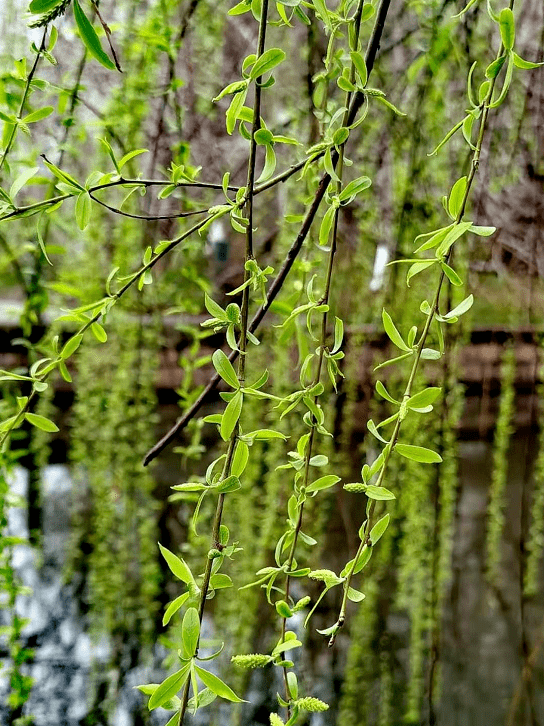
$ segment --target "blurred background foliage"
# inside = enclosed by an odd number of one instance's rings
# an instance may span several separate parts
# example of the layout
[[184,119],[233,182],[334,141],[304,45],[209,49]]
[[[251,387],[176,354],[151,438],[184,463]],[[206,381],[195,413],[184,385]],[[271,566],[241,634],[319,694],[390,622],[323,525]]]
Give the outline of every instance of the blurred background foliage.
[[[306,632],[303,674],[333,706],[321,724],[388,726],[400,724],[539,724],[544,718],[542,549],[544,545],[544,410],[541,395],[544,306],[544,75],[538,71],[517,75],[507,102],[492,116],[472,207],[476,223],[497,226],[494,237],[464,239],[455,250],[455,263],[467,283],[463,291],[452,290],[452,307],[472,291],[475,305],[448,337],[443,361],[420,372],[421,381],[444,387],[444,402],[425,429],[412,425],[411,442],[432,445],[445,459],[439,468],[396,462],[394,518],[365,583],[366,601],[355,610],[335,652],[328,652],[312,627]],[[164,636],[162,607],[178,593],[158,557],[157,539],[195,564],[207,553],[207,536],[197,537],[189,525],[194,502],[171,493],[169,486],[202,474],[218,444],[209,428],[194,420],[172,449],[147,470],[142,467],[142,456],[200,391],[210,372],[210,354],[223,341],[202,332],[204,290],[221,302],[242,282],[243,239],[224,224],[187,240],[153,270],[153,283],[124,297],[107,318],[108,344],[85,342],[71,369],[73,384],[59,379],[35,410],[57,420],[62,430],[52,437],[33,429],[20,431],[13,460],[29,471],[28,502],[12,502],[7,489],[1,492],[1,518],[14,503],[26,507],[31,543],[40,550],[42,522],[41,470],[49,463],[67,463],[73,479],[71,528],[64,572],[93,636],[107,633],[112,642],[108,697],[100,690],[101,674],[95,674],[95,697],[85,724],[111,723],[117,693],[130,666],[159,659],[158,638],[176,639],[175,624]],[[335,434],[327,454],[349,482],[374,444],[365,436],[367,415],[383,406],[374,397],[373,366],[387,356],[379,319],[384,304],[404,331],[419,314],[419,301],[430,294],[418,276],[407,291],[402,266],[384,267],[388,260],[411,256],[415,235],[442,226],[440,198],[471,163],[466,144],[456,136],[435,156],[428,155],[465,111],[467,74],[473,62],[488,58],[491,23],[481,2],[457,20],[460,4],[449,0],[393,2],[372,80],[408,116],[401,118],[373,106],[349,154],[358,173],[373,178],[372,194],[342,210],[333,308],[346,322],[345,380],[327,402]],[[149,151],[128,163],[131,176],[162,177],[172,162],[200,172],[202,180],[216,182],[230,169],[232,184],[245,184],[247,142],[224,131],[224,104],[210,101],[224,85],[238,78],[241,59],[254,47],[257,27],[250,14],[231,18],[212,0],[104,0],[99,6],[113,33],[123,74],[109,72],[90,59],[74,33],[71,15],[58,19],[57,65],[41,64],[29,106],[53,105],[56,113],[20,137],[2,171],[2,186],[27,167],[40,165],[40,154],[79,179],[111,165],[99,138],[107,138],[119,155],[141,147]],[[39,223],[51,267],[36,243],[36,218],[0,225],[2,368],[27,365],[38,357],[44,340],[67,331],[49,324],[57,310],[101,299],[110,269],[135,270],[145,250],[189,226],[174,219],[147,221],[119,216],[95,204],[88,228],[78,229],[70,203]],[[340,93],[324,99],[317,75],[328,39],[313,17],[309,26],[270,27],[270,42],[289,54],[266,101],[266,124],[311,146],[319,137],[324,108],[340,104]],[[228,571],[239,587],[270,561],[289,493],[288,481],[275,467],[285,459],[285,444],[271,441],[250,462],[251,491],[230,494],[225,515],[234,538],[244,545]],[[293,178],[257,200],[257,260],[278,269],[298,227],[293,222],[316,185],[312,174],[301,182]],[[306,553],[312,565],[338,570],[355,546],[361,504],[342,489],[310,505],[309,534],[322,533],[319,550]],[[25,2],[5,0],[0,11],[0,110],[15,113],[25,85],[12,59],[24,57],[42,31],[25,28]],[[227,624],[229,652],[259,652],[273,637],[273,627],[263,615],[263,594],[252,588],[214,601],[213,619]],[[248,372],[267,366],[277,393],[292,389],[297,352],[281,343],[281,331],[267,323]],[[30,685],[25,676],[34,657],[14,615],[4,648],[12,679],[9,724],[21,718]],[[220,203],[217,192],[178,192],[162,201],[153,188],[132,195],[122,209],[138,215],[170,215]],[[519,54],[533,61],[543,60],[544,26],[542,0],[523,0],[517,9]],[[281,320],[281,303],[295,304],[310,277],[326,263],[312,231],[269,322]],[[14,542],[0,546],[3,609],[11,613],[20,591],[11,567]],[[261,703],[272,702],[276,684],[237,674],[233,687],[260,691]],[[244,409],[248,429],[262,425],[263,416],[277,427],[276,414],[260,401]],[[209,723],[267,723],[256,705]],[[28,203],[53,191],[44,173],[26,193]],[[303,149],[277,148],[279,170],[303,157]],[[338,605],[332,596],[318,608],[315,626],[325,626]],[[400,392],[403,371],[388,368],[388,389]],[[199,533],[205,532],[212,505],[205,501]],[[288,416],[279,425],[289,435],[299,423]],[[149,723],[143,705],[133,724]],[[112,191],[106,203],[119,207],[122,198]],[[299,331],[299,349],[311,346]],[[3,407],[14,391],[6,386]]]

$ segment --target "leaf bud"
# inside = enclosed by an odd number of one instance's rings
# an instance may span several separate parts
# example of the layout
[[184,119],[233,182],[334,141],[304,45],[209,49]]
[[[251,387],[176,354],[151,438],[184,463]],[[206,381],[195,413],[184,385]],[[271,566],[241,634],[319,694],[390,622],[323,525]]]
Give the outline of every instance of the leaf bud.
[[367,485],[363,483],[348,483],[343,486],[344,489],[349,492],[358,493],[363,493],[366,491]]
[[297,612],[302,609],[308,605],[311,599],[311,597],[310,596],[306,596],[297,601],[297,602],[293,608],[293,612]]

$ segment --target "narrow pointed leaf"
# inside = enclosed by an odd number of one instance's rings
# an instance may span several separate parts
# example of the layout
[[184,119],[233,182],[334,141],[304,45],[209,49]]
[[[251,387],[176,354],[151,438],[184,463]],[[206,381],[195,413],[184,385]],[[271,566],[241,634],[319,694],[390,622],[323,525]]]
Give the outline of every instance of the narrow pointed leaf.
[[240,703],[244,702],[243,699],[239,698],[232,689],[219,678],[213,674],[195,665],[195,669],[197,674],[204,684],[214,693],[218,696],[234,703]]
[[104,51],[100,41],[93,26],[82,10],[78,0],[73,0],[74,17],[82,40],[87,49],[92,56],[105,67],[110,70],[115,70],[115,65]]
[[404,457],[421,463],[438,463],[442,462],[442,458],[438,453],[433,451],[433,450],[422,447],[405,444],[396,443],[395,450]]

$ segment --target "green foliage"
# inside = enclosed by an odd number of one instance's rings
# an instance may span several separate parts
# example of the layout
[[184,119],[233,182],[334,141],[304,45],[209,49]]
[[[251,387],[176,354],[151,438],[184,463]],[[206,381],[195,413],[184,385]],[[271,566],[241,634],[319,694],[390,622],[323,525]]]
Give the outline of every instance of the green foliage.
[[[303,612],[308,626],[336,587],[341,602],[335,623],[319,630],[332,645],[349,618],[348,604],[366,602],[351,626],[352,645],[339,722],[368,723],[371,709],[355,702],[359,678],[370,695],[370,679],[379,677],[381,724],[395,718],[388,657],[368,658],[371,640],[364,627],[379,635],[384,571],[376,560],[392,561],[392,537],[400,538],[398,607],[410,620],[410,677],[402,717],[415,724],[420,719],[425,661],[436,624],[450,557],[455,468],[453,428],[460,412],[448,399],[459,393],[447,375],[435,386],[426,362],[449,366],[450,328],[473,307],[473,295],[455,294],[467,277],[465,248],[496,232],[468,212],[490,116],[514,88],[514,70],[538,67],[515,53],[515,17],[511,8],[487,12],[500,50],[491,61],[487,31],[481,59],[468,70],[468,111],[444,136],[444,90],[459,83],[448,62],[460,56],[455,26],[447,26],[431,3],[411,8],[421,22],[425,52],[402,71],[406,94],[394,99],[411,117],[369,84],[389,5],[342,0],[332,9],[324,2],[240,2],[228,11],[234,27],[255,30],[255,47],[220,91],[216,63],[224,19],[211,2],[191,3],[179,23],[179,3],[171,0],[128,7],[122,34],[109,28],[95,0],[32,0],[30,24],[44,28],[43,42],[32,48],[34,64],[15,60],[9,81],[18,91],[2,96],[0,222],[28,240],[16,254],[6,240],[3,247],[26,301],[23,326],[31,352],[27,368],[2,372],[0,378],[15,394],[3,408],[0,435],[3,451],[28,423],[40,435],[58,432],[57,424],[34,404],[60,378],[70,384],[77,365],[71,457],[78,479],[71,567],[88,571],[86,598],[96,630],[119,634],[115,664],[123,660],[124,634],[149,647],[154,641],[154,618],[158,608],[157,513],[153,479],[139,464],[153,443],[155,399],[153,375],[162,343],[158,313],[208,314],[185,360],[180,397],[193,416],[206,396],[194,384],[197,369],[211,360],[225,407],[192,426],[190,444],[181,450],[185,463],[206,455],[206,468],[174,485],[170,504],[193,510],[188,541],[197,544],[197,524],[210,530],[207,544],[178,554],[177,543],[158,546],[176,590],[161,619],[174,632],[169,663],[175,669],[162,683],[140,686],[151,710],[161,707],[175,712],[168,724],[183,724],[187,712],[216,707],[216,697],[238,704],[243,678],[233,669],[226,681],[199,665],[201,619],[216,596],[216,623],[235,666],[280,668],[285,688],[277,699],[286,719],[272,712],[270,724],[292,726],[329,705],[300,691],[293,652],[304,644],[287,625],[294,613]],[[344,332],[355,323],[373,322],[380,307],[383,330],[395,353],[377,364],[375,413],[367,421],[367,462],[343,462],[336,445],[339,440],[352,460],[350,423],[338,433],[333,392],[346,391],[346,411],[357,409],[357,350],[364,337],[350,329],[351,360],[344,362]],[[389,290],[369,304],[364,295],[374,245],[383,235],[377,158],[386,118],[394,169],[393,192],[403,199],[393,263],[408,263],[405,286],[391,266]],[[202,236],[223,220],[245,247],[229,303],[225,304],[203,276]],[[87,55],[101,74],[119,69],[118,44],[128,73],[114,79],[118,86],[101,116],[98,145],[75,119]],[[495,579],[503,520],[506,456],[512,407],[508,368],[498,424],[488,546],[490,572]],[[337,573],[322,564],[327,510],[342,496],[357,500],[356,552]],[[221,108],[236,159],[203,159],[204,173],[193,164],[185,120],[193,101],[209,131]],[[288,92],[289,76],[300,60],[300,32],[308,26],[325,47],[309,49],[323,64],[308,72],[311,128]],[[459,141],[470,165],[452,152],[452,174],[417,168],[416,142],[406,165],[406,128],[437,143],[431,157]],[[54,162],[26,149],[24,140],[52,116],[63,118],[65,134]],[[40,79],[43,62],[69,67],[65,41],[83,53],[71,93]],[[196,25],[197,62],[184,68],[188,79],[177,78],[190,22]],[[48,294],[63,307],[45,338],[35,345]],[[265,601],[270,607],[270,637],[261,649],[251,641]],[[67,21],[77,32],[76,41],[62,38],[54,58],[57,31],[50,25],[70,8]],[[351,246],[343,224],[351,212],[365,231],[365,243]],[[269,266],[263,232],[270,223],[278,215],[276,247]],[[150,102],[160,86],[156,135],[146,138]],[[199,359],[200,342],[209,334],[225,336],[216,351]],[[246,184],[233,186],[238,159],[247,148]],[[287,200],[267,195],[300,174]],[[429,194],[408,224],[403,215],[419,193]],[[76,145],[101,151],[91,164],[74,153]],[[208,453],[200,438],[217,434],[223,448]],[[276,326],[254,335],[269,309],[276,317]],[[221,592],[237,585],[245,606]],[[386,88],[400,88],[388,81],[386,61],[378,78]],[[56,105],[31,104],[40,90]],[[531,553],[537,552],[540,535],[533,524]],[[297,108],[284,124],[276,111]],[[435,414],[448,406],[440,432]],[[428,551],[429,539],[437,543],[437,558]],[[536,490],[534,522],[542,500]],[[423,101],[434,111],[423,120]],[[534,589],[534,554],[529,585]]]

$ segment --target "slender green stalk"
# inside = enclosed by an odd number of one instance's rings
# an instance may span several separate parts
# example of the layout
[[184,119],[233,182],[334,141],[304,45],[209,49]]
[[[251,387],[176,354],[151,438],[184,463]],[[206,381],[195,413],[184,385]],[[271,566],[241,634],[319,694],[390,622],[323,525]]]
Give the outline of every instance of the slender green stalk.
[[[247,188],[245,203],[244,207],[248,221],[246,235],[245,262],[253,259],[253,202],[257,144],[255,138],[255,134],[261,126],[260,110],[261,106],[261,87],[260,77],[255,80],[255,91],[253,111],[253,118],[248,165]],[[250,286],[246,284],[243,293],[241,312],[240,335],[238,345],[240,354],[237,373],[239,381],[242,388],[245,380],[247,344],[247,337],[249,314],[249,294]],[[219,536],[224,506],[225,494],[221,492],[218,497],[212,528],[212,539],[211,548],[221,551],[222,547]],[[231,474],[231,468],[239,432],[239,423],[237,423],[231,435],[222,472],[221,479],[225,479]],[[263,0],[260,15],[257,57],[262,56],[265,48],[267,20],[268,12],[268,0]],[[199,618],[202,621],[212,573],[213,559],[208,558],[207,561],[200,595]],[[179,713],[178,726],[182,726],[189,698],[190,678],[184,686]],[[250,271],[245,268],[244,282],[249,281]],[[198,654],[198,642],[196,652]]]
[[[30,90],[31,84],[37,70],[42,54],[45,50],[45,46],[47,34],[47,26],[43,33],[42,39],[32,66],[27,78],[24,89],[17,116],[19,120],[22,118],[23,113]],[[14,124],[7,141],[6,146],[0,158],[0,171],[1,171],[5,163],[7,157],[12,147],[17,131],[17,126]]]
[[[326,279],[324,291],[320,304],[328,305],[331,291],[334,262],[337,248],[337,242],[339,211],[338,206],[335,211],[330,249],[328,256]],[[296,549],[303,522],[304,508],[304,501],[299,506],[293,540],[291,544],[287,561],[284,590],[284,600],[288,603],[290,594],[291,572],[295,558]],[[327,330],[328,315],[326,310],[322,315],[321,330],[319,344],[319,352],[313,386],[317,386],[321,381],[324,357],[328,339]],[[313,455],[313,449],[317,422],[314,417],[305,451],[304,466],[304,472],[301,486],[305,489],[309,485],[310,467],[310,462]],[[354,37],[352,50],[356,51],[358,47],[362,13],[364,5],[364,0],[359,0],[354,21]],[[337,165],[335,170],[338,178],[336,185],[336,190],[339,195],[342,189],[345,143],[339,149]],[[289,703],[292,697],[289,687],[287,674],[289,669],[285,665],[283,669],[285,692],[285,700]],[[343,126],[347,124],[352,93],[347,91],[345,101],[346,109],[343,120]],[[287,625],[287,618],[283,616],[281,628],[281,640],[285,641]],[[350,82],[354,84],[356,71],[353,61],[350,68]],[[290,716],[290,705],[286,707],[288,720]],[[317,403],[319,396],[313,399]]]
[[[496,82],[496,77],[490,83],[485,99],[481,103],[481,116],[477,142],[473,153],[471,167],[455,224],[458,225],[462,222],[470,193],[479,165],[481,153],[490,106]],[[359,546],[346,580],[339,614],[336,624],[336,629],[332,634],[329,641],[329,648],[334,645],[338,630],[345,624],[349,588],[352,582],[355,566],[365,547],[371,547],[370,533],[374,523],[374,516],[376,504],[374,499],[369,499],[367,507],[367,516]],[[425,345],[431,326],[439,309],[439,305],[442,288],[446,275],[442,269],[432,304],[416,347],[414,358],[401,403],[406,404],[412,394],[412,389],[419,366],[423,349]],[[402,424],[402,418],[400,414],[395,423],[392,434],[384,450],[384,461],[375,484],[378,487],[383,486],[390,458],[398,440]],[[501,58],[504,48],[502,43],[496,58]],[[446,260],[450,260],[451,248]]]

